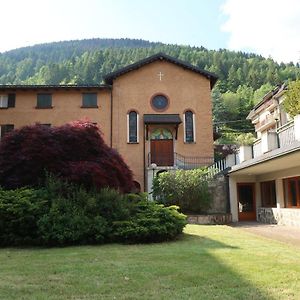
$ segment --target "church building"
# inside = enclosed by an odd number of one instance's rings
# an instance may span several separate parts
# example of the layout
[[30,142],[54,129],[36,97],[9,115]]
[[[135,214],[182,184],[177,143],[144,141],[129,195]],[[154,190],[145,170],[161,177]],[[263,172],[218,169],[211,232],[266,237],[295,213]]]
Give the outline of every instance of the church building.
[[178,169],[188,169],[210,165],[213,161],[213,136],[211,90],[216,82],[216,75],[164,54],[159,53],[130,65],[105,76],[103,85],[0,85],[0,137],[4,136],[9,131],[26,125],[38,123],[48,126],[58,126],[72,121],[86,118],[99,126],[106,143],[120,153],[133,172],[136,183],[144,190],[151,191],[152,177],[159,171]]

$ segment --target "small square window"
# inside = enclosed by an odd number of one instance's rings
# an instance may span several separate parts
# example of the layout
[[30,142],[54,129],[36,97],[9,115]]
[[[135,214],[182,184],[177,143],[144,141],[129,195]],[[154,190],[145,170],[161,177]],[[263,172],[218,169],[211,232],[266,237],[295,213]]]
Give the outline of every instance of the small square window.
[[4,137],[5,135],[13,130],[14,130],[14,125],[12,124],[6,124],[4,125],[0,125],[0,138]]
[[37,97],[37,108],[52,108],[52,95],[50,94],[38,94]]
[[98,107],[97,102],[97,94],[95,93],[84,93],[82,97],[82,107],[87,108],[96,108]]

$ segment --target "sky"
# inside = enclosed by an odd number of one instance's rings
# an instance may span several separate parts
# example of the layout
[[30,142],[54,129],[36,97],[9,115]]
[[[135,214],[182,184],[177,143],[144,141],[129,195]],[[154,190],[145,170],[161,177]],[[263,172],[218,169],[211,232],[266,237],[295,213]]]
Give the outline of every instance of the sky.
[[66,40],[94,38],[132,38],[174,44],[197,46],[203,46],[209,49],[215,49],[224,48],[237,51],[252,52],[271,58],[279,62],[300,62],[300,0],[155,0],[29,0],[1,0],[0,52],[41,43]]

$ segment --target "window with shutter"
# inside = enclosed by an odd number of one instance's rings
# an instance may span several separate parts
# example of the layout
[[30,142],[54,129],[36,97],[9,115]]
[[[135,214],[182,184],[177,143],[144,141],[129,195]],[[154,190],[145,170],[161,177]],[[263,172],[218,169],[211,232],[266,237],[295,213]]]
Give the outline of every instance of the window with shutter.
[[98,107],[97,102],[97,94],[95,93],[84,93],[82,96],[82,107],[85,108],[96,108]]
[[52,108],[52,95],[50,94],[38,94],[37,97],[37,104],[36,108]]
[[11,107],[15,107],[16,94],[8,94],[8,107],[13,108]]

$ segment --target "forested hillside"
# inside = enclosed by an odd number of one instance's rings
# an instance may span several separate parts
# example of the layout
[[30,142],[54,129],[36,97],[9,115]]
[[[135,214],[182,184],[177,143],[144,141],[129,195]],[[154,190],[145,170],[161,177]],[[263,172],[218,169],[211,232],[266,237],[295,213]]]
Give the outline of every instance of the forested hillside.
[[195,47],[175,45],[168,45],[161,43],[154,43],[142,40],[120,39],[88,39],[90,40],[68,41],[45,44],[21,48],[0,54],[0,84],[96,84],[101,83],[104,75],[122,67],[159,52],[163,52],[177,58],[195,65],[200,68],[213,72],[219,76],[219,80],[213,92],[214,110],[214,118],[216,123],[227,121],[226,129],[246,131],[253,127],[246,122],[238,120],[244,120],[251,107],[269,90],[277,84],[286,80],[293,80],[300,76],[299,64],[279,64],[268,58],[253,54],[229,51],[225,49],[215,50],[209,50],[202,47]]

